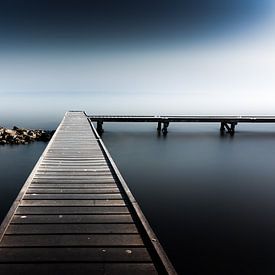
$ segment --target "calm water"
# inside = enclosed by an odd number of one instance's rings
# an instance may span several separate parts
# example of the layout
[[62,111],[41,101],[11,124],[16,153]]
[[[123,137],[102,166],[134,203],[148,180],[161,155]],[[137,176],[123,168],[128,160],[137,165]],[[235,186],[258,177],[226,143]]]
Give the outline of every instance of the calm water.
[[[155,130],[156,124],[106,124],[103,139],[133,193],[176,268],[180,274],[275,274],[275,169],[275,125],[238,125],[238,131],[234,137],[219,135],[219,124],[171,124],[167,137],[158,136]],[[26,178],[45,147],[46,143],[37,143],[26,146],[0,146],[0,214],[2,219]],[[56,122],[50,125],[55,128]]]

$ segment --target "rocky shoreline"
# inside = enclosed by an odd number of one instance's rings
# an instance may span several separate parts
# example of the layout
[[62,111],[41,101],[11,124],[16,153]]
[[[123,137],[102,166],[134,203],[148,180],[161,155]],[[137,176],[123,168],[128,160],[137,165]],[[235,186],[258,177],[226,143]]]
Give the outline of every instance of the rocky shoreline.
[[35,141],[44,141],[46,142],[50,140],[55,131],[43,130],[39,129],[37,130],[21,128],[14,126],[13,129],[9,129],[4,127],[0,127],[0,145],[11,144],[28,144]]

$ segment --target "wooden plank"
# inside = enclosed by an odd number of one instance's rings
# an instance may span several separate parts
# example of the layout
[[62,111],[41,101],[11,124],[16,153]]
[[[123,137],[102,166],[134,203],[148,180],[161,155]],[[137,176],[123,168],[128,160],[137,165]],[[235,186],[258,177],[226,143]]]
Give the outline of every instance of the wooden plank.
[[68,188],[73,189],[71,188],[80,189],[89,189],[108,188],[117,188],[117,185],[115,184],[110,184],[106,183],[100,184],[101,183],[93,184],[87,184],[83,183],[75,184],[69,183],[71,184],[53,183],[32,183],[30,186],[30,188],[58,188],[56,189],[63,188]]
[[101,152],[99,148],[97,147],[93,148],[77,149],[66,150],[62,149],[52,149],[48,151],[47,156],[53,155],[62,156],[63,158],[63,155],[75,155],[78,157],[79,153],[82,156],[87,156],[94,155],[92,156],[99,155],[100,157],[101,153]]
[[78,150],[74,148],[74,149],[69,150],[59,149],[52,149],[52,148],[48,151],[46,156],[56,155],[58,157],[62,157],[65,155],[76,155],[76,157],[80,157],[78,156],[85,157],[89,157],[92,155],[93,157],[100,156],[98,157],[102,156],[101,153],[100,149],[97,147],[93,148],[78,149]]
[[46,159],[56,158],[57,157],[61,157],[66,160],[69,159],[76,159],[80,157],[82,158],[87,157],[89,157],[92,153],[94,157],[99,157],[101,156],[100,151],[96,152],[85,152],[87,153],[78,152],[72,153],[74,152],[62,153],[48,153],[46,157]]
[[48,165],[65,165],[69,166],[71,165],[75,166],[86,165],[107,165],[106,161],[100,160],[81,161],[81,160],[74,161],[58,160],[43,160],[42,164],[41,162],[41,167]]
[[69,166],[67,167],[74,166],[94,166],[105,166],[106,168],[106,162],[101,161],[97,160],[92,162],[93,161],[55,161],[51,160],[53,161],[49,161],[45,162],[44,160],[41,164],[42,169],[44,167],[53,166],[58,167]]
[[102,184],[107,183],[105,184],[115,183],[115,180],[112,178],[108,178],[110,179],[33,179],[32,183],[36,183],[36,184],[40,183],[44,183],[51,184],[49,183],[58,184],[71,184],[69,183],[76,184],[81,184],[79,183],[86,184]]
[[[67,160],[78,161],[80,160],[76,158],[79,157],[75,154],[71,155],[62,155],[63,159],[62,157],[63,162],[65,159],[65,161]],[[55,156],[53,155],[50,156],[49,155],[47,159],[51,159]],[[84,154],[80,154],[78,155],[82,155],[83,158],[84,156]],[[61,154],[58,154],[59,157]],[[88,153],[87,156],[89,155]]]
[[32,187],[27,190],[27,194],[61,194],[86,194],[107,194],[120,193],[119,189],[117,188],[94,188],[90,189],[86,188],[79,189],[73,188],[75,189],[67,188],[61,188],[63,189],[57,188],[52,189],[48,188],[42,188],[44,189],[38,188],[32,188]]
[[90,199],[92,200],[107,199],[111,199],[113,200],[122,198],[122,196],[119,192],[119,194],[39,194],[34,193],[30,194],[25,194],[24,199],[25,200],[59,200],[57,199],[64,200],[86,200]]
[[51,146],[52,151],[53,150],[69,150],[73,149],[73,150],[89,148],[92,149],[97,148],[97,141],[93,141],[95,142],[91,142],[84,144],[81,145],[77,144],[71,145],[64,142],[64,143],[58,145],[56,141],[54,145]]
[[77,247],[81,246],[90,247],[114,246],[118,247],[131,246],[144,246],[143,242],[139,234],[98,234],[76,235],[64,235],[57,235],[5,235],[0,243],[0,247],[68,247],[68,246],[72,247],[76,246]]
[[104,165],[68,165],[57,164],[53,165],[48,165],[40,166],[40,172],[46,171],[56,171],[54,170],[61,171],[61,170],[68,171],[72,170],[75,171],[85,171],[85,169],[96,170],[103,170],[108,168],[108,166]]
[[64,150],[54,149],[49,150],[47,154],[47,157],[54,155],[55,155],[58,157],[63,157],[67,155],[71,155],[74,156],[79,157],[80,154],[81,156],[82,157],[89,156],[93,155],[94,157],[97,156],[101,156],[101,152],[99,148],[98,147],[96,148],[91,148],[79,149]]
[[72,170],[64,171],[40,171],[36,173],[36,178],[49,177],[58,177],[56,178],[63,177],[74,177],[78,176],[83,177],[81,176],[102,177],[112,177],[112,173],[110,171],[98,170],[100,171],[92,170],[88,171],[87,169],[83,169],[82,171],[76,171]]
[[87,146],[80,148],[75,147],[77,146],[72,146],[69,150],[64,148],[60,148],[60,149],[52,147],[50,149],[47,154],[56,153],[81,153],[96,152],[100,153],[101,152],[97,145],[91,146],[89,146],[87,142]]
[[83,164],[79,163],[74,163],[69,164],[65,163],[48,163],[46,164],[41,164],[40,167],[41,171],[45,170],[43,169],[74,169],[72,168],[79,169],[105,169],[109,167],[104,163],[87,163]]
[[31,247],[27,248],[23,248],[0,248],[0,255],[4,255],[0,259],[0,263],[5,263],[10,262],[17,263],[32,262],[36,263],[43,262],[70,262],[68,263],[77,262],[144,262],[151,262],[151,258],[146,248],[142,247],[129,247],[121,248],[103,247],[99,248],[89,247],[81,248],[77,247],[71,248],[64,247],[52,248],[35,248]]
[[115,182],[114,178],[112,177],[105,177],[107,176],[101,177],[93,177],[89,176],[87,177],[68,177],[70,178],[54,177],[49,178],[45,177],[40,178],[34,178],[32,182],[34,183],[37,182],[46,182],[44,183],[50,182],[65,183],[76,182],[77,184],[77,180],[80,183],[102,183],[107,182],[105,183]]
[[112,174],[110,170],[107,166],[103,167],[101,166],[93,167],[90,166],[86,167],[82,167],[78,168],[72,167],[59,167],[51,168],[47,167],[46,169],[39,169],[37,172],[37,174],[51,174],[56,175],[60,174],[67,173],[68,175],[81,173],[90,174],[95,174],[95,173],[100,175],[103,174]]
[[96,234],[94,233],[101,234],[137,234],[138,232],[136,227],[134,223],[115,224],[111,224],[105,223],[103,224],[64,224],[48,224],[11,224],[7,230],[6,235],[24,235],[51,234]]
[[83,162],[79,161],[72,162],[66,161],[47,161],[41,163],[41,168],[44,168],[45,166],[49,166],[50,169],[51,167],[52,166],[57,166],[55,167],[64,166],[81,166],[85,165],[94,166],[103,166],[108,167],[107,163],[103,161],[95,160],[97,161],[87,161]]
[[95,215],[87,214],[77,214],[47,215],[14,215],[12,221],[11,219],[11,224],[24,224],[29,223],[27,224],[36,223],[44,224],[53,223],[66,223],[66,224],[70,223],[74,224],[81,223],[133,223],[133,220],[130,214],[93,214]]
[[142,274],[147,275],[151,274],[150,275],[158,274],[153,264],[149,263],[142,263],[134,264],[136,263],[124,264],[118,263],[116,264],[106,264],[105,267],[105,274],[112,274],[116,275],[123,274],[140,275]]
[[126,204],[124,200],[23,200],[20,205],[23,206],[125,206]]
[[77,162],[82,163],[94,161],[94,162],[98,161],[102,161],[106,160],[101,156],[87,157],[49,157],[45,156],[44,159],[44,161],[53,161],[70,162]]
[[51,180],[49,179],[60,180],[93,180],[97,181],[102,180],[110,180],[114,178],[110,175],[111,176],[105,175],[93,175],[95,176],[88,175],[84,176],[64,175],[46,176],[48,175],[36,175],[34,178],[34,180],[42,179]]
[[106,206],[101,207],[89,206],[91,207],[81,206],[76,206],[78,207],[70,206],[65,207],[59,206],[58,207],[52,206],[21,206],[17,208],[16,213],[17,215],[36,214],[129,214],[129,212],[128,208],[123,206],[111,207]]
[[68,155],[72,155],[77,157],[81,156],[82,157],[88,156],[88,157],[92,155],[95,157],[96,156],[101,156],[101,152],[99,148],[92,148],[94,149],[85,148],[85,151],[84,149],[80,149],[76,150],[77,149],[65,150],[53,149],[49,151],[48,150],[47,157],[54,155],[55,155],[58,157],[63,157]]
[[87,156],[74,156],[70,157],[62,156],[59,155],[55,157],[51,156],[47,155],[45,155],[44,159],[50,161],[50,160],[59,161],[90,161],[105,160],[102,154],[94,155],[91,158],[91,155]]
[[[81,146],[74,145],[70,145],[65,143],[63,143],[63,145],[52,146],[51,148],[52,152],[71,152],[84,151],[90,151],[98,149],[96,142],[95,145],[91,146],[89,143],[81,145]],[[58,146],[63,146],[62,148]]]
[[45,157],[44,161],[47,162],[59,162],[57,161],[72,162],[74,161],[79,162],[102,162],[107,161],[101,156],[103,155],[91,155],[91,154],[88,156],[76,156],[71,158],[71,159],[67,157],[64,157],[60,155],[57,157],[51,157],[47,154]]
[[106,159],[101,156],[102,157],[96,157],[98,158],[93,157],[87,158],[75,158],[71,160],[70,159],[58,158],[52,158],[54,159],[48,158],[49,159],[44,158],[42,164],[49,163],[65,163],[72,164],[89,163],[106,163]]
[[48,167],[50,166],[44,167],[40,167],[37,172],[39,173],[52,172],[60,172],[62,171],[71,173],[70,172],[70,171],[75,172],[84,172],[82,171],[89,172],[110,172],[110,170],[108,166],[106,165],[103,166],[103,165],[94,166],[88,165],[88,167],[77,167],[76,165],[67,167],[55,165],[54,167]]
[[15,275],[30,274],[49,275],[72,274],[77,275],[81,272],[82,274],[105,275],[111,274],[114,275],[130,274],[133,275],[151,275],[158,274],[153,264],[149,263],[130,263],[126,264],[110,263],[65,263],[51,264],[47,263],[33,264],[30,263],[26,264],[0,264],[0,274],[11,274]]
[[94,205],[97,206],[109,206],[113,205],[111,206],[120,205],[126,205],[126,202],[123,200],[105,200],[101,199],[103,200],[94,200]]
[[110,172],[110,171],[107,165],[104,167],[100,166],[94,167],[88,166],[87,168],[85,167],[74,167],[76,166],[70,167],[60,167],[56,166],[52,168],[50,167],[43,168],[40,167],[37,172],[39,173],[52,172],[64,172],[68,173],[75,172]]
[[101,275],[105,274],[105,268],[103,263],[45,263],[21,263],[23,264],[17,263],[4,263],[0,265],[0,274],[5,274],[20,275],[27,274],[52,275],[71,274],[75,275],[82,274],[86,274]]
[[[95,156],[93,154],[100,155],[101,151],[100,150],[97,146],[91,147],[91,146],[88,148],[82,148],[78,149],[74,147],[71,148],[71,150],[57,149],[55,149],[51,147],[47,154],[48,156],[52,154],[56,154],[59,156],[57,157],[62,157],[63,154],[76,154],[81,153],[81,157],[83,152],[84,155],[92,156],[91,155]],[[64,143],[65,145],[67,144],[65,143]],[[76,136],[75,138],[77,138]]]

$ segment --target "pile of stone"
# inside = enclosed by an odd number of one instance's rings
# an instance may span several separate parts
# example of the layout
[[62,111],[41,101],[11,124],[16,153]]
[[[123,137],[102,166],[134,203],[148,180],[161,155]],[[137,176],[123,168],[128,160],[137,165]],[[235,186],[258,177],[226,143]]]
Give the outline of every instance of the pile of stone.
[[38,130],[34,130],[15,127],[14,125],[13,129],[3,128],[5,127],[0,127],[0,145],[9,144],[28,144],[34,141],[49,141],[54,133],[54,131]]

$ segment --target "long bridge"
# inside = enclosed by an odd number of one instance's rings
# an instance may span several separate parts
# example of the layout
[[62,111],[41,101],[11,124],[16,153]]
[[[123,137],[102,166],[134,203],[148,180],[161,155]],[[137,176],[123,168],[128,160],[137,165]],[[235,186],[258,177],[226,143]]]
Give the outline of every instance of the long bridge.
[[235,128],[238,123],[275,123],[275,116],[170,116],[132,116],[110,115],[88,115],[89,119],[97,123],[97,130],[99,134],[103,134],[103,122],[153,122],[157,124],[157,130],[165,135],[168,133],[168,127],[171,122],[175,122],[204,123],[220,123],[220,132],[222,133],[226,132],[233,136],[235,132]]
[[175,270],[123,178],[90,120],[84,112],[67,112],[51,140],[26,181],[1,225],[0,230],[0,274],[98,274],[176,274]]

